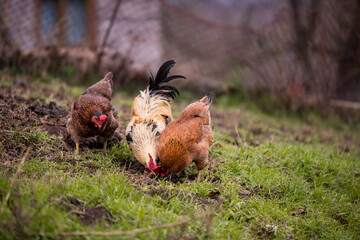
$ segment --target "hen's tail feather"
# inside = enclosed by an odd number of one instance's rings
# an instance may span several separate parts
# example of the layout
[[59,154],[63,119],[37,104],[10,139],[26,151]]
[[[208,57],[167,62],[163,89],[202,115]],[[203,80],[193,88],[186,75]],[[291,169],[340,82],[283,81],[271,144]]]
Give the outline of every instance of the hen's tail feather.
[[173,60],[169,60],[162,64],[162,65],[159,69],[155,78],[152,72],[150,72],[151,75],[149,83],[149,87],[150,93],[151,95],[162,94],[172,98],[173,99],[175,99],[176,95],[180,95],[178,89],[173,85],[169,83],[171,81],[175,79],[181,78],[186,79],[185,77],[180,75],[176,75],[168,77],[169,72],[171,68],[175,65],[175,61]]
[[211,102],[212,104],[212,99],[210,94],[208,93],[207,92],[206,96],[204,96],[201,100],[200,98],[200,102],[204,103],[206,106],[210,106]]
[[104,78],[105,79],[109,80],[110,82],[110,86],[112,90],[113,87],[113,79],[112,81],[113,76],[112,72],[110,72],[106,74]]
[[106,74],[104,78],[105,79],[109,79],[110,81],[113,77],[113,76],[112,72],[110,72]]

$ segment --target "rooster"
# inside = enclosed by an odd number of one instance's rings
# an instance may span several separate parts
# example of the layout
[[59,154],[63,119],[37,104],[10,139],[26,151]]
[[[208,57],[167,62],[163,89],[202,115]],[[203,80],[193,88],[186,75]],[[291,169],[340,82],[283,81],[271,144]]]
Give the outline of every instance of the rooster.
[[165,126],[173,120],[172,116],[170,103],[179,93],[176,87],[169,83],[171,81],[175,79],[181,78],[185,79],[185,77],[180,75],[168,76],[170,69],[175,65],[175,61],[169,60],[162,64],[157,73],[155,78],[151,72],[149,84],[146,90],[140,92],[140,93],[134,100],[131,111],[131,119],[126,129],[126,138],[134,156],[141,164],[145,166],[148,171],[152,172],[156,170],[156,166],[157,154],[156,147],[159,135],[164,130]]
[[76,145],[76,155],[79,155],[79,143],[80,139],[95,136],[100,136],[104,138],[104,150],[106,150],[107,144],[107,140],[112,137],[119,124],[117,112],[111,104],[112,86],[113,84],[112,79],[113,75],[109,71],[102,80],[86,89],[86,91],[80,96],[76,98],[73,104],[69,118],[67,122],[67,130]]
[[213,133],[210,125],[211,119],[209,110],[212,100],[208,94],[205,97],[198,101],[189,105],[183,110],[178,118],[167,126],[162,132],[159,137],[157,149],[160,162],[160,166],[157,166],[155,172],[163,176],[169,173],[176,173],[185,169],[190,163],[195,162],[199,172],[197,180],[198,182],[207,163],[208,159],[209,148],[212,143],[213,137]]

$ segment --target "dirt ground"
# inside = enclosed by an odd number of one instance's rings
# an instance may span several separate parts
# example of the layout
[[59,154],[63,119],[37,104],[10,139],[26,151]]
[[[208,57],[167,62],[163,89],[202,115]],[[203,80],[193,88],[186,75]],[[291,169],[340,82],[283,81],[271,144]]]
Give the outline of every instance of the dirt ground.
[[[25,131],[37,127],[42,130],[47,131],[50,135],[62,136],[65,143],[62,150],[66,152],[74,152],[75,143],[71,139],[66,129],[66,123],[69,113],[63,106],[58,106],[55,102],[51,102],[48,104],[44,104],[34,103],[34,99],[25,99],[20,96],[4,93],[0,93],[0,110],[1,112],[0,121],[4,124],[2,132],[9,132],[17,130],[23,130]],[[102,140],[93,137],[81,140],[80,145],[83,151],[85,151],[96,148],[102,148]],[[4,139],[3,145],[7,153],[11,156],[16,158],[20,154],[12,144]],[[109,141],[109,148],[115,143],[121,142],[121,136],[116,132],[113,137]]]

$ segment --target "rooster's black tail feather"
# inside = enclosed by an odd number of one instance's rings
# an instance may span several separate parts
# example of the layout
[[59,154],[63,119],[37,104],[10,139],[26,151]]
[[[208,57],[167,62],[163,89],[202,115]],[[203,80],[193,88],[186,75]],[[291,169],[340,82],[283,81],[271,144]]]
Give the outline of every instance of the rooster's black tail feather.
[[175,61],[173,60],[169,60],[162,64],[158,71],[155,78],[151,72],[150,71],[151,77],[150,76],[149,86],[150,94],[153,95],[161,94],[173,98],[171,99],[175,99],[176,95],[179,95],[179,92],[177,88],[173,85],[169,83],[171,81],[175,79],[181,78],[186,79],[185,77],[180,75],[176,75],[168,77],[169,72],[171,68],[175,65]]

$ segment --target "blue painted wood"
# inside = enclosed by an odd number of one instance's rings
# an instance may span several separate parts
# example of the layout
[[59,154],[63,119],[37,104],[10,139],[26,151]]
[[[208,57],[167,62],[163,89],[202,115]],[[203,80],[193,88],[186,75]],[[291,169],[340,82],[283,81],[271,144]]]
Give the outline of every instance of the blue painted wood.
[[69,0],[71,1],[67,1],[67,8],[68,12],[67,17],[67,39],[68,43],[72,45],[76,45],[85,42],[87,35],[86,17],[85,4],[84,0]]
[[44,45],[47,45],[56,44],[55,33],[55,29],[57,22],[57,0],[41,0],[40,11],[41,16],[40,17],[41,21],[42,41]]

